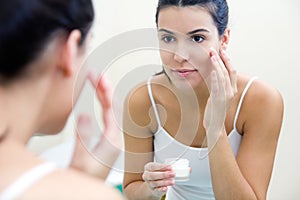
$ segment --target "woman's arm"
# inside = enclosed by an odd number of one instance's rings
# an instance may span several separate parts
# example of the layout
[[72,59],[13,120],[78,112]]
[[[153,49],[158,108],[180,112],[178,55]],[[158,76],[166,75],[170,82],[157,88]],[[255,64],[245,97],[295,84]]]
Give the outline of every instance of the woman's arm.
[[171,180],[174,176],[171,170],[170,166],[153,162],[153,134],[150,128],[150,124],[155,120],[153,112],[151,112],[151,105],[146,86],[143,86],[130,93],[125,103],[124,110],[123,126],[125,146],[125,171],[123,187],[124,187],[124,191],[128,199],[160,199],[165,193],[168,185],[170,185]]
[[[244,101],[242,110],[239,118],[245,118],[243,126],[243,137],[237,157],[235,158],[231,149],[225,129],[223,124],[220,130],[208,127],[220,127],[219,125],[207,127],[208,146],[210,150],[209,157],[213,188],[216,199],[266,199],[267,191],[272,172],[277,143],[281,127],[283,114],[283,103],[282,98],[278,91],[260,81],[255,81],[249,90]],[[228,73],[223,76],[227,82],[231,81],[226,85],[234,88],[234,78],[231,76],[235,73],[230,67],[229,60],[222,54],[222,58],[225,65],[222,66],[221,59],[218,62],[221,68],[226,66]],[[222,75],[218,75],[216,81],[220,89],[225,82],[220,81]],[[217,110],[209,109],[208,111],[215,114],[208,115],[217,118]],[[215,122],[219,122],[220,119],[210,121],[211,125]],[[230,99],[226,98],[225,102],[230,103]],[[225,86],[227,93],[230,93],[229,89]],[[217,108],[216,105],[211,107]]]

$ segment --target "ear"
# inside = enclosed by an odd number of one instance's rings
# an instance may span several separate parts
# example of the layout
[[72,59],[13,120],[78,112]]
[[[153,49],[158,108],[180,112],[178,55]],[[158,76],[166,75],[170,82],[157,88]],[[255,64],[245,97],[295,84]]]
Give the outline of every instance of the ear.
[[228,28],[227,27],[223,34],[221,40],[221,48],[224,50],[226,50],[228,46],[230,39],[230,29]]
[[81,38],[81,32],[78,30],[73,30],[69,35],[66,42],[63,47],[61,58],[59,66],[60,70],[62,70],[63,74],[64,75],[68,77],[72,75],[74,70],[75,65],[79,51],[79,45]]

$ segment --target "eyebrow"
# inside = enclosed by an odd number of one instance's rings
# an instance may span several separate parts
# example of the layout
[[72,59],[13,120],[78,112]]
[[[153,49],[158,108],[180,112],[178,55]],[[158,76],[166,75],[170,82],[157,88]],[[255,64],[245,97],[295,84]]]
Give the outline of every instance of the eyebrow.
[[158,32],[164,32],[174,35],[174,33],[173,32],[163,28],[158,30],[160,31]]
[[[188,32],[187,35],[191,35],[199,32],[205,32],[209,33],[210,31],[206,29],[201,28],[199,29],[198,29]],[[158,32],[164,32],[174,35],[174,33],[173,32],[163,28],[158,30],[160,31]]]
[[207,32],[207,33],[211,32],[206,29],[204,29],[200,28],[202,29],[197,29],[187,33],[187,35],[191,35],[199,32]]

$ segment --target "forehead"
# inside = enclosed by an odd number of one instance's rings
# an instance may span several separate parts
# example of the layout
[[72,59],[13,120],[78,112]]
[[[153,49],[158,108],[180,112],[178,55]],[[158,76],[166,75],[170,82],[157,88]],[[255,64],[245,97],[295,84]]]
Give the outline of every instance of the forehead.
[[178,32],[182,33],[186,33],[196,29],[203,28],[208,30],[211,32],[217,31],[217,29],[215,25],[212,17],[208,10],[202,7],[198,6],[189,6],[185,7],[169,6],[171,7],[167,7],[160,10],[158,20],[158,27],[160,28],[164,28]]

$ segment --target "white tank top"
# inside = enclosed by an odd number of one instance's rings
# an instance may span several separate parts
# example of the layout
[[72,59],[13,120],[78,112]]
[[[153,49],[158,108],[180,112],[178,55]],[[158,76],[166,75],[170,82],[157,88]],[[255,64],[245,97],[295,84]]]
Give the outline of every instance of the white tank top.
[[53,163],[46,162],[39,165],[35,167],[28,171],[20,177],[14,182],[0,193],[0,200],[14,200],[20,198],[21,195],[28,189],[33,185],[44,177],[52,172],[57,169],[57,166]]
[[[209,162],[208,155],[208,148],[197,148],[188,146],[179,142],[172,137],[161,125],[159,114],[152,94],[151,83],[151,79],[149,79],[147,84],[148,88],[148,92],[157,121],[158,125],[158,129],[154,136],[154,162],[164,163],[167,158],[185,158],[189,160],[192,171],[189,181],[185,182],[176,183],[175,186],[169,187],[166,196],[166,200],[215,200],[214,196],[211,179]],[[229,143],[235,156],[237,155],[242,137],[240,133],[239,134],[236,128],[236,125],[240,110],[246,93],[249,88],[256,77],[253,77],[247,84],[241,96],[237,109],[234,120],[233,129],[228,136]]]

